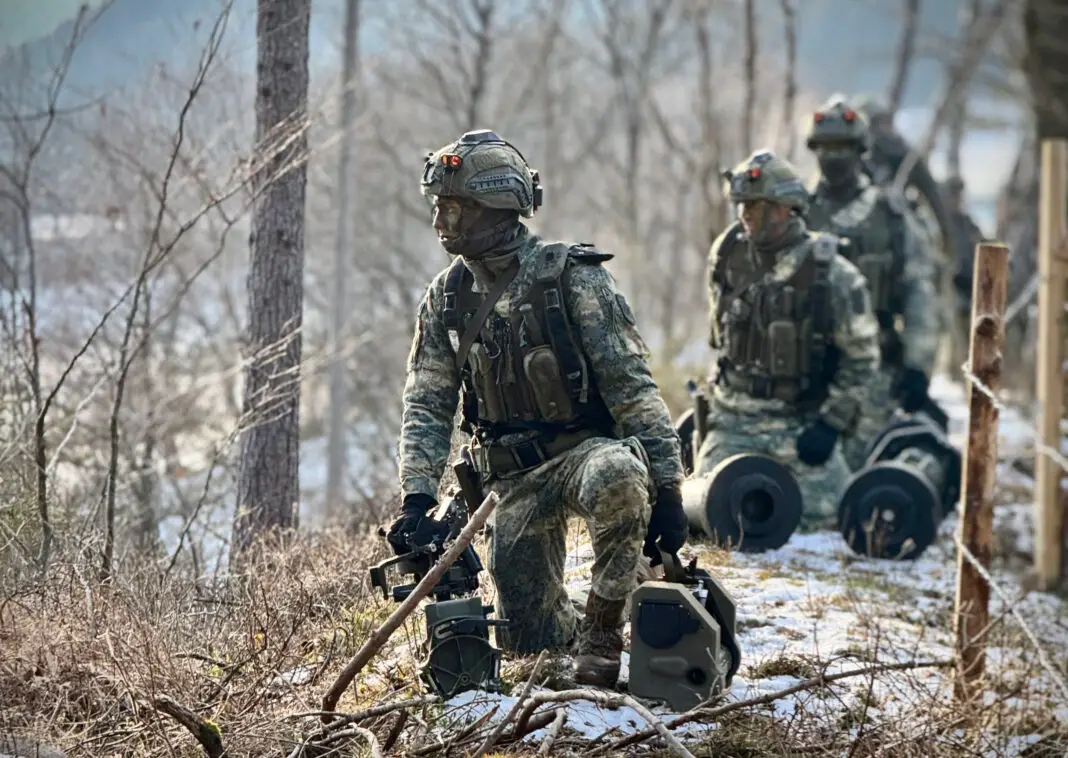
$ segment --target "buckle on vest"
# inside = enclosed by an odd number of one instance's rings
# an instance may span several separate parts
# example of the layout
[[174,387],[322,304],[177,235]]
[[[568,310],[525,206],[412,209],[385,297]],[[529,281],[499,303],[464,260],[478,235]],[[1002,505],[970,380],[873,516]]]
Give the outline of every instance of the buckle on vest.
[[554,287],[544,289],[544,296],[547,309],[548,308],[555,309],[559,309],[561,301],[559,288]]
[[518,467],[522,470],[533,468],[548,460],[549,457],[544,449],[537,440],[520,443],[511,447],[510,452]]

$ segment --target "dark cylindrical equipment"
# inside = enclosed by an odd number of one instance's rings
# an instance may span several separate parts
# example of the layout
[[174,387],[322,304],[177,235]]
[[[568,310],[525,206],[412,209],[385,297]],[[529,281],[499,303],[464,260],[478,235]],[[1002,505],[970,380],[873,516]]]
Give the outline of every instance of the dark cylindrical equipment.
[[961,455],[952,445],[940,424],[923,413],[895,418],[872,444],[865,467],[850,479],[839,502],[839,529],[855,553],[879,558],[913,560],[923,553],[936,539],[939,526],[958,501],[960,487]]
[[785,544],[800,524],[802,505],[800,489],[789,469],[769,457],[753,454],[737,454],[721,462],[709,473],[687,478],[682,485],[683,504],[692,531],[720,545],[746,552],[760,552],[780,547]]

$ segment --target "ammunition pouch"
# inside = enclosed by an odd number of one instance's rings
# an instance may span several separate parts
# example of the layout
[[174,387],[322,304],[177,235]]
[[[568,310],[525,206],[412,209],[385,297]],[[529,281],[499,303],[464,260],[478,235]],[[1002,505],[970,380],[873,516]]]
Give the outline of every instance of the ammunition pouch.
[[585,429],[569,433],[560,433],[550,437],[548,435],[512,444],[490,443],[472,445],[470,452],[476,468],[483,477],[489,478],[526,472],[570,450],[585,441],[599,435],[598,431]]

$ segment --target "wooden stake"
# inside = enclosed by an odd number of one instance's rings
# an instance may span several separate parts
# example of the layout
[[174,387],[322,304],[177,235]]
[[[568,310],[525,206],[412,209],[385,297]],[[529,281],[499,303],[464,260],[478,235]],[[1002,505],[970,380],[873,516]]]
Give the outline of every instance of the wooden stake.
[[[1063,328],[1068,270],[1068,224],[1065,217],[1068,200],[1068,139],[1047,139],[1042,141],[1042,154],[1039,227],[1039,273],[1036,381],[1038,431],[1041,444],[1056,451],[1060,450],[1060,423],[1063,413],[1065,387],[1062,349],[1065,339]],[[1050,590],[1058,583],[1062,570],[1062,512],[1060,482],[1064,472],[1055,460],[1036,449],[1035,460],[1035,538],[1034,565],[1039,590]]]
[[[969,428],[962,475],[961,516],[959,530],[961,543],[984,569],[990,566],[993,548],[993,491],[997,460],[998,408],[989,394],[999,391],[1007,289],[1009,248],[1002,244],[977,244],[974,268],[969,366],[971,371],[966,384],[969,401]],[[988,626],[990,587],[977,568],[959,551],[955,616],[955,646],[958,670],[955,685],[955,697],[969,700],[975,695],[974,684],[982,676],[985,664],[983,642],[977,635]]]
[[391,635],[416,608],[422,599],[428,595],[484,525],[497,504],[498,496],[495,492],[490,492],[476,511],[471,515],[467,524],[438,561],[416,586],[411,593],[386,621],[373,631],[369,638],[344,668],[323,698],[321,721],[329,724],[335,717],[333,712],[340,697],[354,678],[378,651]]

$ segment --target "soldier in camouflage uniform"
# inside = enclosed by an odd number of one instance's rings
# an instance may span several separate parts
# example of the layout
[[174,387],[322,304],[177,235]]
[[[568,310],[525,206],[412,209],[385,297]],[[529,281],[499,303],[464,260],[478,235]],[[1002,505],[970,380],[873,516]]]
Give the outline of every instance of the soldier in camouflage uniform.
[[921,242],[907,210],[884,189],[873,185],[862,169],[862,160],[870,145],[870,134],[864,117],[841,100],[833,99],[811,116],[807,140],[808,147],[816,153],[822,175],[811,200],[808,221],[810,228],[830,232],[850,240],[848,256],[866,277],[871,291],[872,306],[880,325],[881,365],[873,383],[856,434],[842,446],[847,462],[854,471],[864,464],[868,446],[890,419],[895,401],[908,413],[919,409],[927,399],[927,389],[937,353],[942,315],[936,291],[936,269],[931,248]]
[[802,528],[817,528],[835,524],[838,500],[850,473],[836,442],[853,434],[867,387],[874,375],[879,352],[878,331],[864,279],[855,266],[838,253],[843,242],[833,235],[808,232],[804,219],[809,197],[795,168],[769,151],[758,151],[728,174],[730,200],[737,204],[740,221],[716,238],[708,256],[711,344],[719,356],[712,381],[707,436],[703,439],[695,474],[709,473],[720,461],[739,453],[765,454],[789,467],[797,479],[803,496]]
[[[433,279],[420,305],[403,394],[403,417],[399,448],[403,511],[390,533],[419,536],[420,521],[434,502],[448,453],[456,404],[461,403],[464,429],[473,435],[471,453],[485,488],[495,491],[500,499],[488,526],[488,568],[497,588],[497,615],[511,622],[497,637],[504,649],[522,653],[567,649],[576,642],[576,681],[614,687],[620,667],[622,615],[628,595],[636,587],[640,553],[677,552],[686,539],[687,524],[682,507],[680,442],[647,363],[647,351],[629,304],[602,263],[612,257],[586,244],[549,242],[528,231],[519,216],[531,217],[541,201],[537,177],[516,149],[489,130],[471,131],[427,157],[421,190],[433,203],[433,225],[445,250],[456,258]],[[563,586],[567,517],[582,516],[590,532],[595,556],[591,590],[581,624]]]

